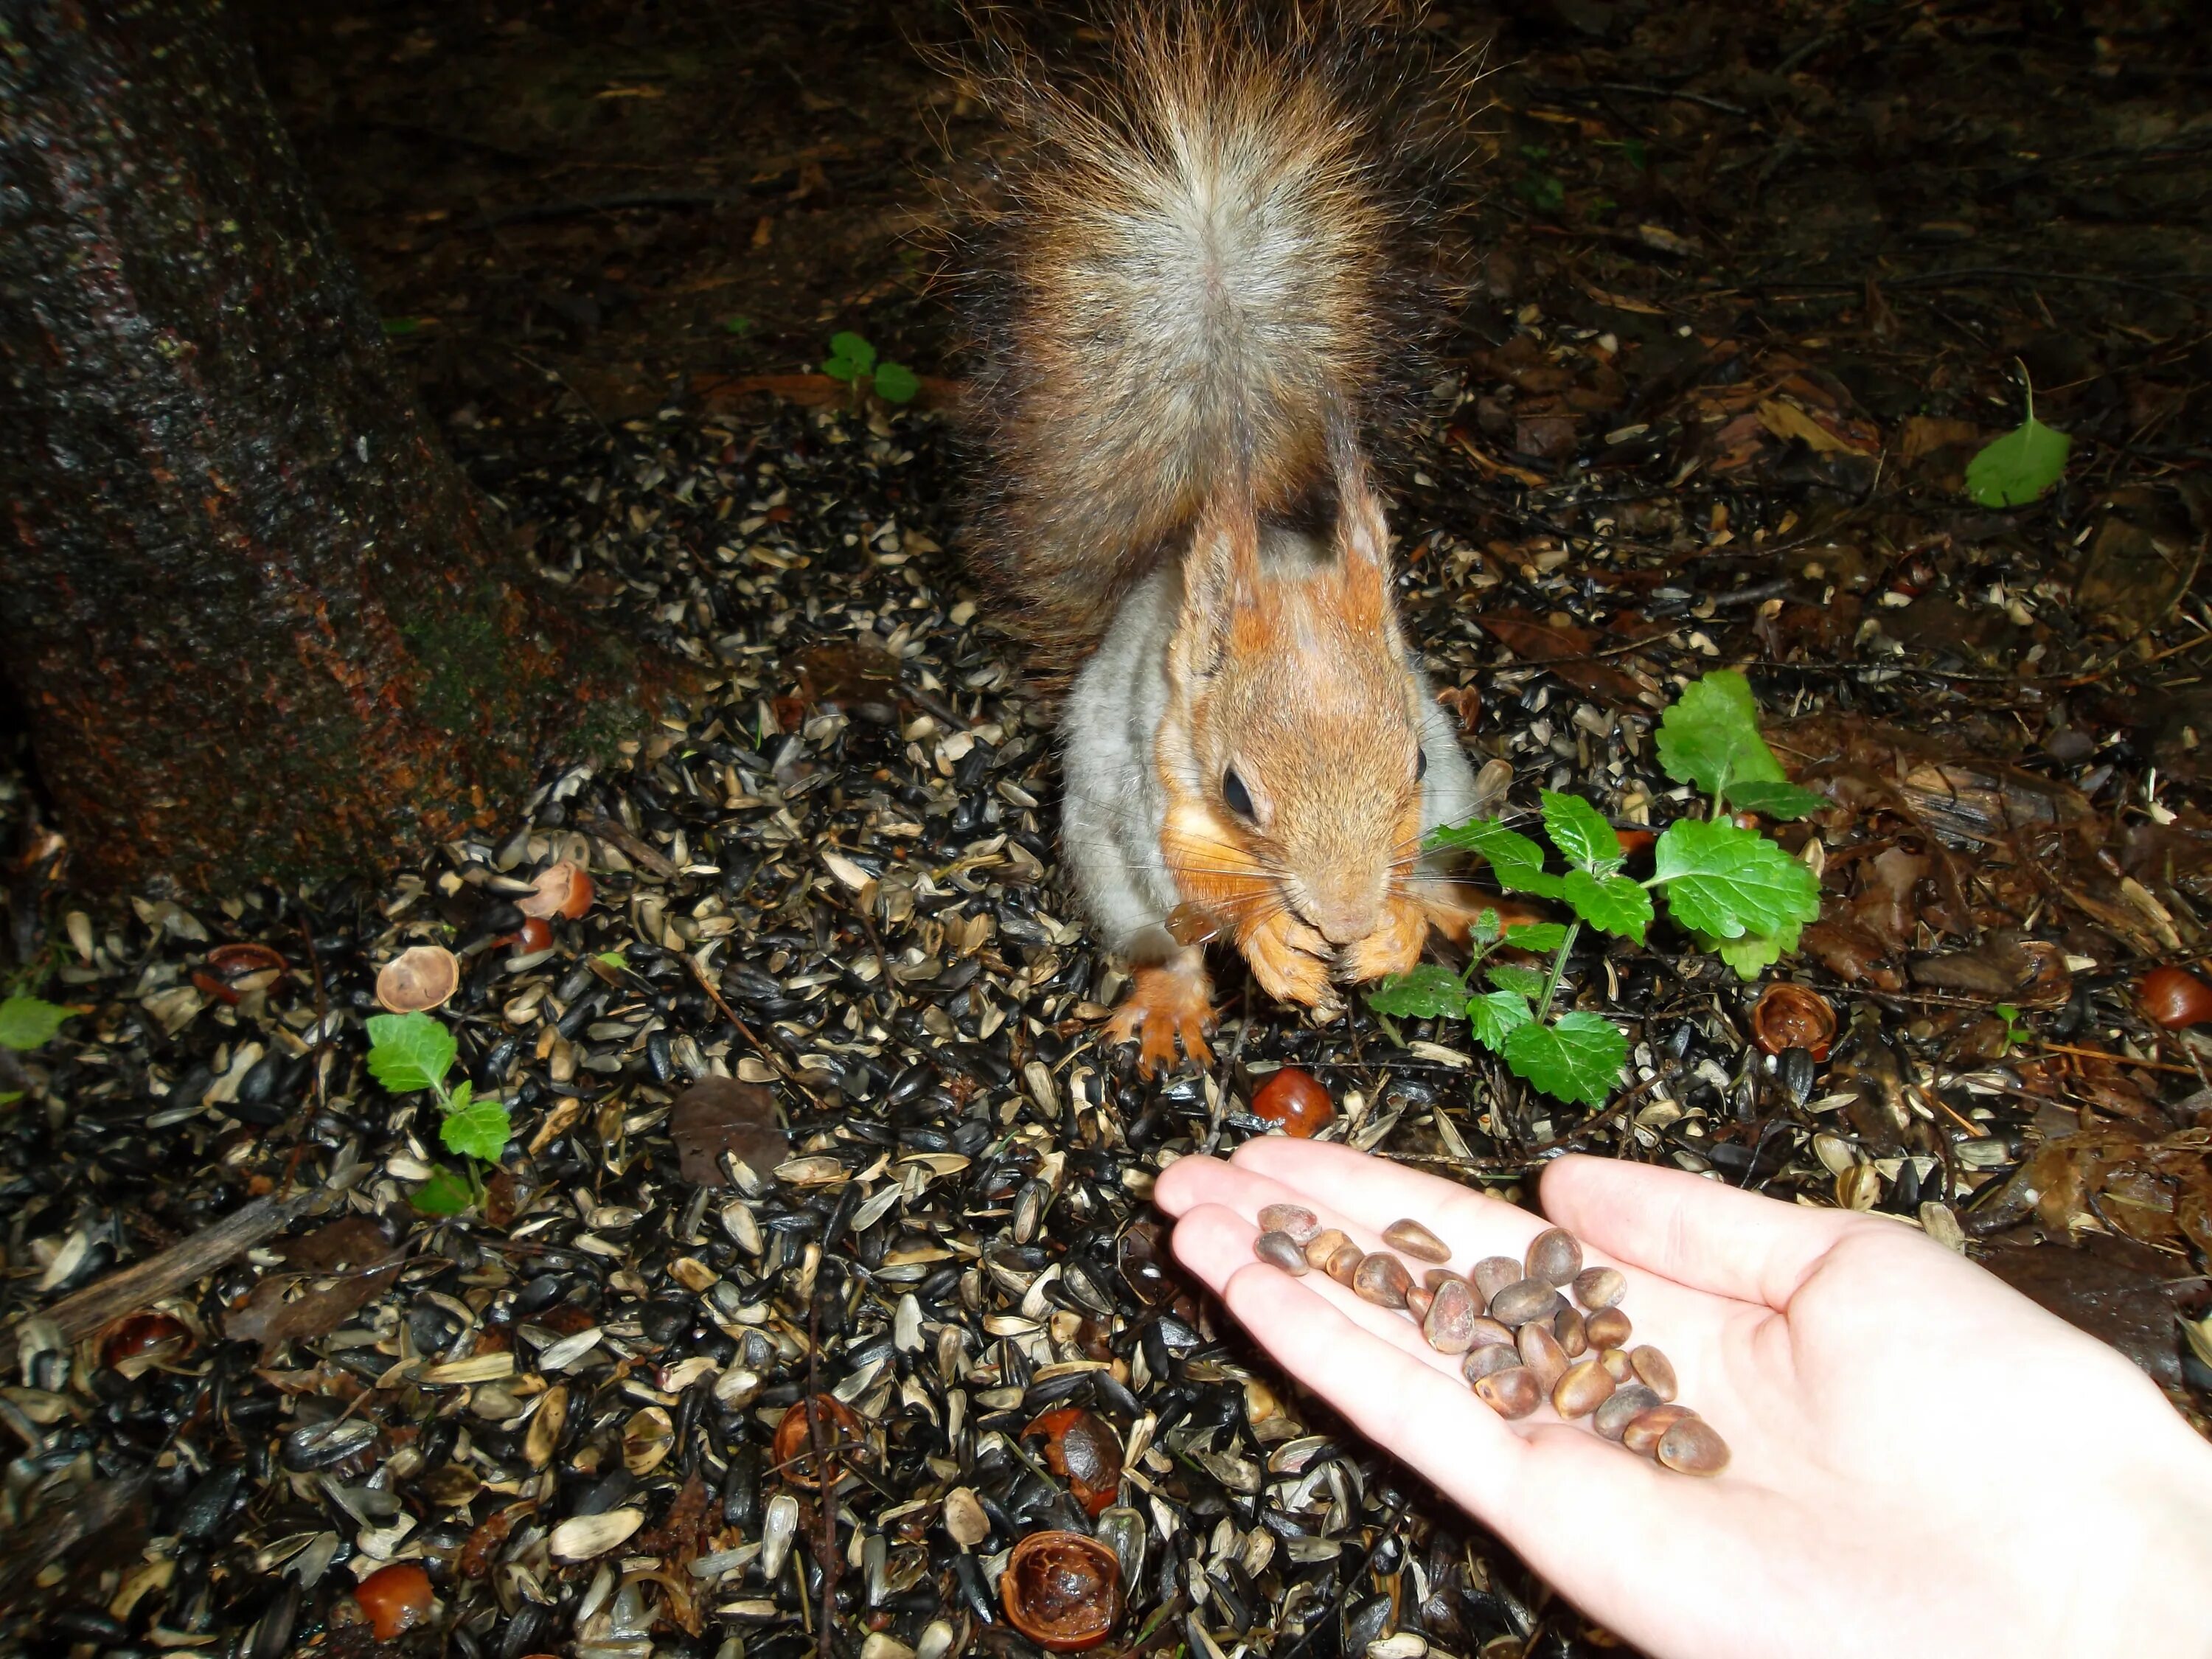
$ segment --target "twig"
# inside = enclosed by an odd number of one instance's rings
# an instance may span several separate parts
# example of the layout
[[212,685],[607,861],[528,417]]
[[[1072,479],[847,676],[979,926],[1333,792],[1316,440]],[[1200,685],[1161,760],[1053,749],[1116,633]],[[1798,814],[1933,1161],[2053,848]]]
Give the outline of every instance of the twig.
[[[281,1199],[264,1196],[149,1259],[122,1269],[31,1316],[51,1321],[68,1342],[90,1335],[113,1319],[136,1310],[204,1276],[279,1232],[326,1196],[319,1188]],[[0,1333],[0,1373],[12,1370],[15,1364],[21,1321]]]
[[835,1595],[841,1560],[836,1547],[835,1473],[830,1462],[820,1413],[816,1404],[820,1390],[819,1364],[821,1288],[818,1282],[810,1289],[808,1305],[807,1396],[799,1407],[805,1412],[820,1500],[819,1535],[817,1543],[822,1571],[821,1613],[817,1626],[817,1659],[832,1659]]
[[1594,84],[1597,89],[1626,94],[1686,102],[1741,118],[1749,113],[1744,107],[1703,94],[1668,88],[1630,83],[1600,82]]
[[2039,1041],[2039,1048],[2042,1052],[2062,1054],[2081,1057],[2099,1059],[2113,1064],[2194,1077],[2198,1075],[2194,1067],[2138,1058],[2098,1049]]

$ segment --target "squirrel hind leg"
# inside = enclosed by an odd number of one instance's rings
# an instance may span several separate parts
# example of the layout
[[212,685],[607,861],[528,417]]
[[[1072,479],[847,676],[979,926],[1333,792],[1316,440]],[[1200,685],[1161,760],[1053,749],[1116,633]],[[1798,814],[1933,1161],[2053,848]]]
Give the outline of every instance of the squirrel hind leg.
[[1175,1069],[1177,1043],[1192,1063],[1201,1070],[1212,1065],[1212,1054],[1206,1037],[1214,1024],[1211,983],[1200,947],[1184,947],[1162,963],[1136,966],[1125,999],[1105,1023],[1105,1036],[1109,1043],[1139,1042],[1139,1072],[1148,1079],[1158,1071]]

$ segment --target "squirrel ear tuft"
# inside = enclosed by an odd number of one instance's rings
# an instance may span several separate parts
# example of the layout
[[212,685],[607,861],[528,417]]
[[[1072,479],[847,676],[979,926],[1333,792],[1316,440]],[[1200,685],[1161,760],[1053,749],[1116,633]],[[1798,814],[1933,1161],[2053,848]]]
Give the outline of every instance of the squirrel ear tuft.
[[1184,593],[1170,647],[1170,671],[1185,683],[1207,676],[1217,666],[1236,619],[1255,607],[1260,589],[1259,526],[1251,502],[1224,500],[1211,503],[1198,520],[1190,552],[1183,562]]
[[1389,533],[1382,501],[1372,488],[1365,463],[1346,422],[1332,420],[1330,445],[1338,497],[1337,530],[1338,578],[1343,590],[1346,615],[1365,624],[1379,624],[1389,617]]

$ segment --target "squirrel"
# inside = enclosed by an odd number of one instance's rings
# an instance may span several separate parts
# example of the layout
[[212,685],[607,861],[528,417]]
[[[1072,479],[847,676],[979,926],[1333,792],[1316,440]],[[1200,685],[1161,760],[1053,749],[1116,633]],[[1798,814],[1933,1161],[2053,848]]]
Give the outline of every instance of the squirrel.
[[1407,970],[1453,912],[1422,849],[1426,831],[1472,811],[1474,775],[1405,635],[1394,597],[1389,533],[1359,431],[1380,408],[1387,368],[1407,351],[1397,198],[1404,133],[1375,68],[1411,31],[1395,0],[1128,0],[1109,21],[1106,68],[1057,85],[1002,41],[982,89],[1025,143],[1003,171],[985,361],[971,393],[988,479],[975,537],[981,573],[1050,669],[1073,670],[1060,711],[1063,858],[1097,934],[1130,969],[1129,992],[1106,1026],[1110,1041],[1136,1040],[1146,1075],[1182,1054],[1203,1067],[1214,1015],[1204,943],[1225,935],[1271,996],[1326,1013],[1340,1006],[1337,986]]

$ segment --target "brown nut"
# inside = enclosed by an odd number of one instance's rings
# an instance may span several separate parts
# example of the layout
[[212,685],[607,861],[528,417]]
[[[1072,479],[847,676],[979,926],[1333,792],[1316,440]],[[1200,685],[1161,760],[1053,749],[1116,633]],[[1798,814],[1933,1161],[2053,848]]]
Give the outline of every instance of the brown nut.
[[1549,1281],[1532,1277],[1522,1279],[1501,1290],[1491,1299],[1488,1310],[1489,1316],[1507,1325],[1516,1327],[1552,1317],[1563,1303],[1555,1286]]
[[1008,1620],[1024,1637],[1052,1652],[1079,1651],[1099,1644],[1112,1630],[1122,1610],[1119,1560],[1108,1546],[1079,1532],[1048,1531],[1029,1534],[1015,1545],[1000,1583],[1000,1601]]
[[1750,1020],[1753,1041],[1767,1054],[1778,1054],[1791,1048],[1805,1048],[1816,1062],[1826,1059],[1838,1026],[1834,1009],[1819,993],[1793,982],[1778,981],[1767,984],[1753,1007]]
[[1707,1477],[1719,1474],[1731,1460],[1729,1448],[1720,1436],[1701,1419],[1692,1416],[1680,1419],[1667,1429],[1657,1442],[1656,1456],[1660,1462],[1683,1474]]
[[1312,1211],[1304,1206],[1287,1202],[1264,1206],[1258,1212],[1256,1222],[1261,1231],[1282,1232],[1288,1235],[1301,1249],[1322,1231],[1319,1219]]
[[1327,1228],[1316,1233],[1308,1239],[1304,1248],[1310,1265],[1313,1267],[1326,1270],[1330,1259],[1339,1249],[1351,1243],[1347,1235],[1339,1229]]
[[867,1430],[864,1419],[833,1395],[824,1392],[793,1404],[780,1420],[771,1443],[771,1462],[793,1486],[811,1490],[819,1486],[813,1450],[816,1436],[808,1421],[810,1407],[819,1425],[819,1438],[829,1462],[832,1486],[842,1475],[844,1464],[863,1461],[867,1453]]
[[378,1641],[388,1642],[430,1617],[434,1607],[434,1594],[428,1575],[419,1563],[409,1561],[391,1564],[368,1575],[356,1584],[352,1595]]
[[1608,1267],[1586,1268],[1574,1279],[1572,1288],[1575,1298],[1586,1311],[1617,1304],[1626,1294],[1626,1280],[1617,1269]]
[[1537,1235],[1529,1243],[1523,1261],[1528,1276],[1556,1286],[1571,1283],[1582,1269],[1582,1251],[1578,1242],[1564,1229],[1550,1228]]
[[590,907],[593,893],[592,881],[584,868],[565,859],[550,866],[534,878],[532,891],[515,901],[526,917],[550,918],[556,915],[572,920],[582,916]]
[[1254,1094],[1250,1108],[1252,1115],[1280,1125],[1285,1135],[1296,1138],[1310,1138],[1334,1121],[1336,1109],[1326,1087],[1309,1073],[1294,1066],[1285,1066],[1274,1073]]
[[1265,1231],[1258,1235],[1254,1243],[1254,1253],[1256,1258],[1295,1277],[1303,1276],[1310,1271],[1310,1265],[1303,1250],[1289,1233],[1282,1231]]
[[1591,1346],[1599,1348],[1621,1347],[1626,1346],[1632,1331],[1632,1325],[1627,1316],[1617,1307],[1607,1307],[1591,1312],[1585,1316],[1586,1334]]
[[1628,1351],[1631,1365],[1640,1382],[1650,1389],[1662,1403],[1674,1401],[1680,1389],[1674,1368],[1662,1352],[1647,1344]]
[[1553,1317],[1553,1332],[1569,1360],[1580,1358],[1589,1348],[1584,1316],[1573,1307],[1564,1307]]
[[1357,1245],[1347,1241],[1333,1252],[1324,1269],[1329,1277],[1348,1287],[1353,1286],[1358,1272],[1364,1260],[1364,1254]]
[[1547,1325],[1532,1322],[1519,1328],[1516,1346],[1525,1367],[1533,1374],[1540,1388],[1548,1393],[1569,1369],[1570,1363]]
[[1469,1348],[1495,1346],[1513,1348],[1516,1341],[1515,1329],[1486,1316],[1480,1316],[1472,1322],[1469,1335]]
[[1409,1218],[1395,1221],[1382,1233],[1382,1241],[1393,1249],[1422,1261],[1435,1263],[1448,1262],[1453,1252],[1435,1234],[1419,1222]]
[[2137,1000],[2146,1017],[2165,1029],[2178,1029],[2212,1021],[2212,986],[2180,969],[2162,965],[2147,972],[2136,984]]
[[1474,1323],[1479,1316],[1472,1288],[1461,1280],[1450,1279],[1433,1292],[1423,1318],[1423,1334],[1431,1346],[1441,1352],[1455,1354],[1465,1352],[1472,1346]]
[[1524,1277],[1522,1264],[1516,1259],[1502,1256],[1490,1256],[1478,1261],[1469,1274],[1480,1299],[1486,1306],[1501,1291]]
[[459,977],[459,963],[453,952],[440,945],[416,945],[404,951],[379,970],[374,992],[380,1006],[394,1013],[422,1012],[442,1006],[457,991]]
[[1619,1387],[1597,1407],[1592,1417],[1593,1428],[1602,1438],[1619,1442],[1634,1419],[1662,1403],[1650,1389],[1638,1382]]
[[1481,1376],[1473,1386],[1477,1397],[1501,1416],[1510,1419],[1523,1418],[1534,1412],[1543,1401],[1543,1392],[1533,1374],[1524,1367],[1514,1366]]
[[1519,1367],[1519,1356],[1513,1346],[1486,1346],[1472,1349],[1467,1353],[1462,1364],[1462,1376],[1471,1384],[1498,1371]]
[[1406,1310],[1417,1322],[1425,1322],[1434,1299],[1434,1292],[1419,1285],[1409,1287],[1406,1294]]
[[1668,1429],[1683,1419],[1694,1416],[1694,1411],[1684,1405],[1668,1403],[1649,1408],[1632,1419],[1622,1434],[1622,1443],[1630,1450],[1646,1455],[1654,1455],[1661,1439]]
[[1550,1395],[1555,1409],[1562,1418],[1571,1419],[1591,1413],[1612,1395],[1616,1385],[1600,1361],[1587,1358],[1569,1368],[1553,1386]]
[[1082,1407],[1061,1407],[1042,1413],[1022,1430],[1021,1438],[1042,1437],[1044,1461],[1052,1472],[1068,1480],[1075,1499],[1094,1520],[1112,1504],[1119,1492],[1123,1467],[1121,1442],[1103,1419]]
[[1626,1351],[1619,1347],[1590,1350],[1590,1356],[1596,1358],[1618,1384],[1624,1384],[1636,1380],[1632,1364]]
[[1402,1261],[1396,1256],[1382,1250],[1367,1255],[1358,1265],[1351,1285],[1356,1294],[1370,1304],[1389,1309],[1401,1310],[1407,1306],[1406,1292],[1411,1285],[1410,1274]]

